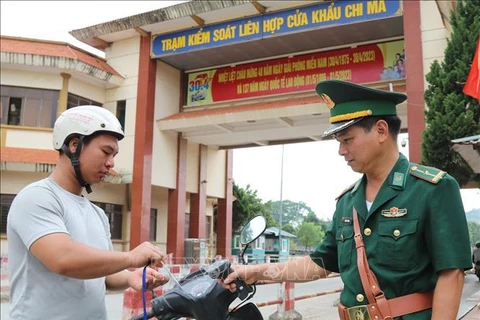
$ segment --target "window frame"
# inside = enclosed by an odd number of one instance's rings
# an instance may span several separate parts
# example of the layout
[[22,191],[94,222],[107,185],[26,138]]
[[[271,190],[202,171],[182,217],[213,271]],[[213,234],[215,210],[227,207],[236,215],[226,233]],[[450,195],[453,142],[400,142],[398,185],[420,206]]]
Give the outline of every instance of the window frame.
[[[107,216],[109,224],[111,240],[123,240],[123,205],[119,204],[99,202],[95,201],[90,201],[94,204],[101,208]],[[116,216],[119,220],[119,227],[117,224]],[[113,207],[113,211],[111,210]]]
[[[22,87],[1,85],[1,103],[2,107],[0,119],[2,125],[20,126],[46,128],[52,128],[57,117],[59,94],[60,94],[58,90],[54,90],[39,88]],[[11,106],[14,101],[18,103],[20,100],[19,111],[19,115],[15,115],[16,119],[15,123],[12,123],[12,115]],[[30,123],[24,123],[28,120],[26,114],[31,115],[31,110],[35,110],[36,114],[34,118],[30,119]]]
[[80,96],[69,92],[68,95],[67,100],[67,104],[66,108],[69,109],[82,105],[92,105],[96,106],[103,107],[103,104],[99,102]]
[[[0,196],[0,234],[2,235],[6,235],[7,231],[7,220],[9,211],[13,201],[16,196],[16,194],[5,194],[1,193]],[[4,201],[6,200],[7,197],[8,201]],[[6,210],[3,209],[6,208]]]

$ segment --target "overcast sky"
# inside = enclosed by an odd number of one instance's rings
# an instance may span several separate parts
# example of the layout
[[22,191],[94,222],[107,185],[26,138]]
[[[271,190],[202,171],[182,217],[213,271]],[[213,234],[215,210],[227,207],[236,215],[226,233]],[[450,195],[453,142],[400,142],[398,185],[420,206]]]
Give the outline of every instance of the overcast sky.
[[[5,1],[0,2],[1,26],[0,31],[2,35],[60,41],[69,43],[103,57],[103,53],[78,41],[68,33],[70,31],[180,3],[186,1]],[[337,153],[338,144],[334,141],[326,141],[286,145],[284,149],[283,184],[282,200],[302,201],[312,208],[320,217],[331,218],[335,207],[335,198],[340,192],[358,179],[360,175],[353,172]],[[271,146],[234,150],[234,178],[237,184],[244,188],[248,183],[264,201],[280,199],[282,146]],[[480,207],[480,189],[461,190],[466,211]],[[400,147],[400,150],[408,156],[408,143],[406,147]],[[406,136],[402,134],[398,142]]]

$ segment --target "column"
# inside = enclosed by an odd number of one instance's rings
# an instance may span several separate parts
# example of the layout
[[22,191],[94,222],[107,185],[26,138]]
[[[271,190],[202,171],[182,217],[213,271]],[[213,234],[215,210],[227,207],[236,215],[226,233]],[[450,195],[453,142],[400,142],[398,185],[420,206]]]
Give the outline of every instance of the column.
[[71,78],[71,75],[67,73],[60,73],[60,74],[62,78],[62,89],[60,90],[59,97],[57,113],[57,118],[63,111],[67,110],[68,94],[69,79]]
[[131,223],[130,234],[130,249],[133,249],[141,243],[149,240],[151,197],[152,152],[153,140],[154,112],[155,85],[156,77],[156,60],[150,59],[151,39],[151,35],[149,32],[147,36],[140,36],[140,47],[136,110],[134,160],[133,168],[132,191]]
[[424,110],[425,106],[424,97],[424,79],[423,62],[422,41],[420,1],[403,1],[404,15],[403,13],[404,30],[405,54],[407,58],[406,69],[406,91],[408,96],[407,105],[408,132],[409,138],[409,157],[412,162],[420,162],[421,158],[421,153],[422,133],[425,127],[425,121]]
[[173,263],[183,263],[184,251],[184,241],[185,237],[184,233],[185,223],[186,186],[187,148],[187,140],[182,138],[181,134],[178,134],[177,151],[177,166],[176,189],[169,189],[168,198],[168,219],[167,242],[167,253],[173,253]]
[[190,222],[189,237],[194,238],[205,239],[206,233],[206,203],[207,195],[206,191],[207,187],[207,155],[208,149],[206,145],[199,145],[199,158],[198,165],[199,169],[198,180],[198,193],[190,195]]
[[225,198],[218,200],[217,211],[217,254],[227,257],[231,257],[232,223],[232,212],[233,190],[233,151],[229,149],[226,153]]

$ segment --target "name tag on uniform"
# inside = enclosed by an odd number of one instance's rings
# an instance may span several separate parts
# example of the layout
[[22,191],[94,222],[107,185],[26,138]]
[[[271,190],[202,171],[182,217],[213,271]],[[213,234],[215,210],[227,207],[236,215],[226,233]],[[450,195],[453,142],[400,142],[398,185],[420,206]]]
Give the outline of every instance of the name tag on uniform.
[[347,217],[342,217],[341,220],[342,225],[352,225],[353,220],[351,219],[353,218]]

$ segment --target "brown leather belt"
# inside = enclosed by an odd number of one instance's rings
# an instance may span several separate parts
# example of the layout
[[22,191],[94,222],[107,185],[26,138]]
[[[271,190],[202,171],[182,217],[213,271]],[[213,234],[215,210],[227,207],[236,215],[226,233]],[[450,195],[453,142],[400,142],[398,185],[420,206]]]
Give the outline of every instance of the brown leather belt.
[[[416,293],[403,296],[386,300],[389,306],[390,314],[385,319],[388,319],[428,309],[432,307],[433,299],[433,292],[426,293]],[[348,308],[339,302],[338,309],[339,316],[341,320],[385,320],[381,313],[376,303]]]

